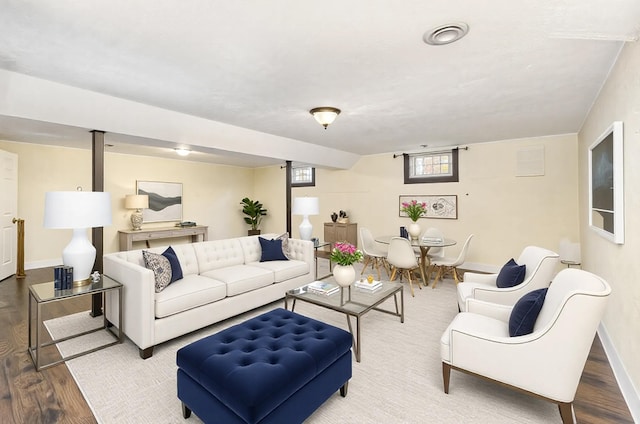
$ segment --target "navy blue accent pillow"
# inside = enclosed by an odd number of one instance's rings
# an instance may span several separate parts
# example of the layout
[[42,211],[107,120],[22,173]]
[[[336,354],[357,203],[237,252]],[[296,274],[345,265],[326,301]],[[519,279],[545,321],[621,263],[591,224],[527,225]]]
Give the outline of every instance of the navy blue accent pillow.
[[509,321],[509,333],[511,337],[520,336],[532,333],[534,328],[535,323],[544,303],[544,302],[548,288],[541,288],[528,293],[521,298],[514,306],[511,313]]
[[162,256],[166,257],[169,261],[171,268],[171,279],[170,283],[172,283],[183,278],[183,274],[177,255],[170,245],[162,254]]
[[503,266],[498,275],[496,281],[496,286],[499,288],[506,288],[515,286],[522,283],[524,279],[526,272],[526,264],[518,265],[513,258],[512,258]]
[[283,260],[285,261],[289,259],[284,255],[282,247],[282,239],[268,240],[259,236],[259,240],[261,247],[262,252],[260,262],[272,261]]

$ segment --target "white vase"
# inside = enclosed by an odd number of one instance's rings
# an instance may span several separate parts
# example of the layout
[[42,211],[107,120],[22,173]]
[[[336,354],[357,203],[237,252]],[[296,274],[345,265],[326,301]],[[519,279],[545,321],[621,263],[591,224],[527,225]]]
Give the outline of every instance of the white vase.
[[355,268],[351,265],[341,266],[343,265],[334,265],[333,270],[333,274],[334,278],[338,284],[342,287],[347,287],[355,282],[356,277],[356,273]]
[[408,232],[410,235],[412,240],[417,240],[421,234],[421,230],[420,226],[416,222],[412,222],[409,226],[408,228]]

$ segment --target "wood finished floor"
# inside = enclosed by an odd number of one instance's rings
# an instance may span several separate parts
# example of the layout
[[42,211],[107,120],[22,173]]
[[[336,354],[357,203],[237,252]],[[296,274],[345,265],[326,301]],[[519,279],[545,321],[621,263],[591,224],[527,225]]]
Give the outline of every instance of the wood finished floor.
[[[1,363],[0,422],[4,424],[17,423],[41,424],[60,423],[97,423],[89,407],[64,363],[37,373],[27,351],[28,317],[28,285],[50,281],[53,274],[52,268],[28,270],[26,279],[8,278],[0,282],[0,357]],[[577,393],[574,405],[577,423],[584,424],[634,423],[622,396],[599,339],[595,338]],[[47,318],[90,309],[90,296],[84,296],[78,299],[55,303],[44,312]],[[558,423],[562,422],[558,413]]]

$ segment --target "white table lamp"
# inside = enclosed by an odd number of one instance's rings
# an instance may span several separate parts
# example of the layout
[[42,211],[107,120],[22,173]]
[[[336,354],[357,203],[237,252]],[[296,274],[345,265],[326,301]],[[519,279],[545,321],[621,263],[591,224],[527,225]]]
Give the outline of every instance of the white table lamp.
[[101,192],[66,191],[64,192],[49,192],[45,193],[44,227],[56,229],[73,229],[73,237],[62,253],[63,264],[73,267],[74,286],[80,286],[91,282],[90,275],[95,260],[96,250],[87,237],[87,228],[101,227],[112,224],[111,201],[110,193]]
[[131,222],[133,230],[141,230],[141,226],[143,222],[143,218],[142,209],[149,208],[149,202],[148,195],[126,195],[125,200],[125,209],[132,209],[136,210],[131,214]]
[[292,213],[295,215],[303,215],[303,220],[299,227],[300,238],[303,240],[311,240],[312,232],[312,226],[308,218],[311,215],[319,215],[319,202],[317,197],[295,197],[293,204]]

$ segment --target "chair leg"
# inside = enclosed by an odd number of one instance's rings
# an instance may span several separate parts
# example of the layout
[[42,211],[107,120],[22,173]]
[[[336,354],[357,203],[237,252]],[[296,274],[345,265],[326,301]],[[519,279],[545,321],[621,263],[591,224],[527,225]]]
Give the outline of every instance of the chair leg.
[[375,265],[376,272],[377,270],[378,281],[382,280],[381,279],[381,276],[379,264],[379,260],[378,256],[373,258],[372,269]]
[[454,267],[453,266],[452,271],[456,285],[459,283],[459,279],[458,271],[456,267]]
[[437,272],[433,282],[432,289],[436,289],[435,288],[439,279],[440,278],[444,276],[443,271],[443,267],[441,266],[435,266],[433,267],[437,267]]
[[444,362],[442,362],[443,383],[445,395],[449,393],[449,387],[450,379],[451,367],[450,365]]
[[398,269],[394,266],[391,273],[390,277],[390,281],[394,281],[396,276],[397,270]]
[[415,296],[412,283],[411,272],[410,270],[405,270],[402,272],[406,273],[407,278],[409,282],[410,288],[410,290],[412,297],[416,297]]
[[560,402],[558,406],[563,424],[574,424],[572,407],[572,403],[568,403]]
[[370,256],[366,256],[363,265],[361,272],[361,275],[363,275],[366,269],[366,268],[371,260],[371,258]]

